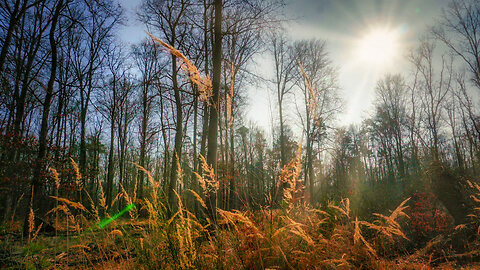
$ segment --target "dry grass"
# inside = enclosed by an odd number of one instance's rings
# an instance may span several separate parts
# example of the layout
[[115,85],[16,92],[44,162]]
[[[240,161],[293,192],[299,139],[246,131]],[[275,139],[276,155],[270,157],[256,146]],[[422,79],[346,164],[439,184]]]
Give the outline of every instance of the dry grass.
[[[59,204],[49,212],[58,214],[69,223],[70,237],[66,247],[62,248],[62,242],[55,242],[56,250],[65,250],[52,261],[57,267],[92,268],[102,269],[122,261],[128,262],[130,268],[155,269],[315,269],[414,269],[429,268],[431,263],[430,248],[426,247],[425,251],[406,256],[398,252],[398,247],[408,240],[402,229],[401,220],[408,221],[406,213],[408,198],[388,215],[373,213],[373,222],[363,221],[353,215],[348,197],[338,203],[331,202],[323,208],[314,208],[303,202],[300,183],[300,149],[295,158],[282,171],[281,178],[286,184],[283,207],[278,209],[242,210],[229,211],[218,209],[218,224],[214,225],[189,209],[187,194],[191,194],[202,207],[206,208],[203,197],[208,189],[217,189],[214,172],[202,158],[203,172],[195,175],[201,186],[200,192],[189,190],[183,194],[175,193],[177,200],[177,212],[169,218],[165,205],[166,199],[159,183],[148,171],[137,165],[138,169],[145,172],[150,184],[149,194],[140,202],[149,214],[146,220],[132,214],[128,219],[118,220],[102,230],[95,226],[96,222],[81,221],[82,214],[89,211],[80,203],[64,198],[52,196]],[[121,185],[121,196],[127,202],[138,202],[135,184],[131,194]],[[32,241],[44,241],[44,237],[37,237],[39,229],[31,227]],[[209,227],[215,227],[216,236],[211,238]],[[444,269],[455,264],[441,264]],[[180,167],[179,176],[184,177]]]

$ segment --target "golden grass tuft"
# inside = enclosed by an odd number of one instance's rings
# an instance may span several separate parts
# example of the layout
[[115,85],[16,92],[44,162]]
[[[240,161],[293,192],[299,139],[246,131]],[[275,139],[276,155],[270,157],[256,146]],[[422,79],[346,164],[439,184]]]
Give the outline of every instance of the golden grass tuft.
[[347,197],[340,202],[340,206],[336,206],[335,204],[331,203],[328,206],[328,207],[336,210],[342,214],[344,216],[348,218],[350,218],[350,201]]
[[299,144],[296,155],[292,161],[283,168],[280,173],[279,180],[279,184],[283,186],[283,200],[288,204],[286,205],[292,206],[296,203],[300,202],[303,197],[303,192],[304,186],[300,183],[301,163],[301,155],[302,149]]
[[35,226],[35,221],[34,223],[35,217],[34,212],[32,207],[30,207],[29,215],[28,220],[28,235],[29,241],[31,240],[31,236]]
[[81,181],[82,177],[80,171],[80,170],[77,163],[71,158],[70,159],[71,163],[73,168],[75,172],[75,176],[77,185],[78,186],[82,187],[82,183]]
[[60,202],[64,203],[69,206],[79,210],[86,211],[88,210],[82,205],[82,204],[78,202],[74,202],[68,199],[64,198],[62,198],[54,196],[49,196],[52,198]]
[[122,232],[120,230],[116,229],[112,230],[109,234],[117,237],[122,237],[124,236]]
[[55,186],[58,190],[60,186],[60,182],[59,175],[56,169],[52,168],[49,168],[50,172],[51,172],[54,179],[55,185]]
[[199,173],[195,172],[194,173],[204,193],[204,195],[210,192],[214,192],[218,190],[219,186],[219,184],[216,178],[214,170],[207,162],[205,158],[201,155],[200,154],[200,159],[203,172],[201,176]]

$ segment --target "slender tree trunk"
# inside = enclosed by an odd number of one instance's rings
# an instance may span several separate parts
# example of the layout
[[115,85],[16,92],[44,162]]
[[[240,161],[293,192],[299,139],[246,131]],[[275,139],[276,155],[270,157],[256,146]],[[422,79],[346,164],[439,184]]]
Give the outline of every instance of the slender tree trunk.
[[[218,135],[218,119],[219,101],[221,72],[222,52],[222,0],[215,0],[214,3],[215,14],[214,35],[213,58],[213,78],[212,87],[213,85],[212,94],[212,106],[210,110],[210,115],[208,139],[208,145],[207,162],[214,170],[217,174],[217,157]],[[209,219],[216,224],[216,205],[217,207],[216,198],[216,191],[210,191],[207,195],[207,203]]]
[[[204,108],[204,112],[202,128],[202,134],[200,144],[200,155],[204,157],[206,157],[207,138],[209,127],[209,115],[210,109],[208,105],[208,103],[204,102],[203,106]],[[199,167],[200,168],[196,169],[200,171],[201,167],[199,163]]]
[[[122,192],[122,185],[125,189],[126,177],[126,155],[127,157],[126,148],[127,139],[128,133],[127,135],[129,121],[128,120],[129,116],[128,107],[129,105],[128,100],[125,100],[125,106],[124,110],[123,117],[120,121],[123,121],[123,125],[119,125],[119,132],[120,144],[119,151],[120,149],[119,158],[119,178],[118,189],[117,187],[118,192]],[[118,202],[118,207],[120,211],[124,205],[124,200],[120,199]]]
[[309,182],[308,181],[310,203],[313,204],[314,200],[314,180],[313,161],[313,143],[309,135],[307,142],[307,151],[306,156],[307,154],[307,169],[306,174],[308,174],[308,178]]
[[29,50],[27,58],[27,62],[24,69],[25,73],[23,75],[22,85],[20,94],[19,98],[16,102],[16,110],[14,126],[14,134],[17,136],[22,136],[21,127],[25,114],[26,99],[29,88],[30,74],[33,68],[33,64],[36,57],[38,51],[40,47],[41,33],[38,36],[32,37],[32,41],[29,45]]
[[[114,146],[115,122],[114,115],[112,115],[112,119],[110,131],[110,145],[108,157],[107,176],[106,187],[105,189],[106,203],[108,207],[110,206],[112,199],[112,190],[114,175]],[[114,112],[111,113],[114,114]]]
[[[31,187],[33,191],[30,200],[31,206],[33,210],[38,215],[43,215],[42,211],[39,211],[42,205],[40,205],[42,193],[42,184],[41,173],[42,173],[47,151],[47,145],[48,123],[52,99],[54,94],[53,91],[56,75],[57,63],[57,46],[55,36],[56,28],[61,11],[63,7],[63,0],[59,0],[56,6],[54,15],[53,15],[50,28],[49,39],[51,50],[51,64],[50,77],[47,85],[45,99],[44,98],[41,126],[39,137],[39,149]],[[23,230],[25,236],[28,232],[28,214],[26,214]]]
[[[235,78],[235,72],[233,64],[232,64],[231,77],[231,83],[229,97],[230,95],[230,118],[228,122],[230,130],[230,174],[231,180],[230,178],[229,197],[229,209],[236,209],[236,204],[235,173],[235,151],[234,138],[235,134],[234,117],[234,100]],[[232,63],[235,58],[233,55],[232,59]]]
[[236,209],[236,192],[235,171],[235,156],[234,137],[234,133],[233,112],[233,100],[232,102],[232,110],[231,117],[232,117],[230,125],[231,132],[230,133],[230,176],[231,176],[229,192],[229,208],[232,209]]
[[115,123],[117,115],[116,109],[117,101],[117,79],[114,74],[112,84],[113,99],[112,104],[110,111],[110,120],[111,124],[110,131],[110,145],[108,157],[107,175],[105,191],[106,204],[109,209],[113,198],[113,193],[114,171],[114,154],[115,128]]
[[[209,34],[208,27],[208,10],[207,1],[205,0],[203,1],[204,7],[204,12],[203,16],[204,22],[204,52],[205,50],[204,57],[204,66],[206,75],[210,74],[209,73],[209,61],[208,38]],[[200,141],[200,155],[206,158],[206,145],[208,129],[209,113],[209,107],[207,102],[204,102],[203,105],[204,111],[202,129],[202,133]],[[201,167],[199,163],[199,167],[195,169],[200,173]]]
[[178,165],[180,161],[181,157],[183,134],[183,112],[181,98],[180,94],[180,90],[178,86],[177,75],[177,70],[176,57],[172,55],[172,79],[174,91],[174,96],[176,107],[176,122],[174,144],[174,148],[173,153],[171,159],[171,164],[170,179],[168,189],[168,198],[170,209],[176,209],[176,197],[174,191],[176,187],[177,183],[178,175]]
[[27,1],[24,1],[24,2],[21,8],[20,5],[21,0],[16,0],[11,15],[8,25],[7,33],[6,34],[2,48],[0,52],[0,74],[3,74],[4,69],[9,46],[12,40],[14,33],[14,31],[20,19],[26,11],[27,9]]
[[[194,190],[196,192],[201,195],[201,192],[199,192],[199,184],[194,173],[197,168],[198,164],[197,147],[197,135],[198,113],[198,92],[196,86],[192,85],[194,89],[194,116],[193,137],[193,168],[191,176]],[[195,213],[199,213],[198,204],[197,200],[194,199],[193,202],[194,207],[194,211]]]

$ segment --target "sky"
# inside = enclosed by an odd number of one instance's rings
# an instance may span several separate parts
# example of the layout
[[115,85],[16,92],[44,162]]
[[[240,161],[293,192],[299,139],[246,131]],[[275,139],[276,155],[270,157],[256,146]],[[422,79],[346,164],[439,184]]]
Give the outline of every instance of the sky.
[[[437,21],[450,0],[286,0],[287,5],[285,11],[287,17],[294,19],[287,24],[287,34],[294,39],[304,39],[317,38],[326,41],[328,51],[333,65],[338,68],[338,81],[344,104],[343,109],[336,121],[341,125],[358,124],[370,114],[374,97],[376,82],[387,73],[395,73],[408,74],[409,66],[406,56],[410,50],[418,44],[418,40],[427,33],[428,29]],[[274,98],[267,86],[253,86],[248,89],[248,103],[246,109],[246,115],[249,120],[264,128],[268,132],[271,126],[272,118],[271,112],[275,113]],[[127,43],[135,43],[146,37],[142,24],[136,20],[135,11],[141,0],[120,0],[121,5],[125,8],[128,20],[127,25],[120,29],[120,38]],[[258,73],[266,77],[273,76],[271,58],[266,55],[260,55],[255,58]],[[380,56],[379,48],[371,48],[372,38],[377,43],[386,39],[390,41],[383,47],[388,47],[388,52]],[[376,61],[365,60],[371,58],[381,58]]]
[[[376,82],[387,73],[408,73],[409,66],[406,56],[410,50],[418,44],[418,40],[427,33],[429,27],[434,24],[442,13],[442,9],[448,5],[449,0],[299,0],[290,2],[289,14],[300,16],[299,20],[291,24],[290,31],[293,38],[319,38],[325,40],[334,65],[339,68],[339,82],[345,102],[343,113],[339,117],[339,123],[344,124],[357,123],[364,119],[368,116],[374,96]],[[358,61],[357,56],[360,44],[372,32],[380,30],[390,32],[395,36],[395,49],[390,61],[378,65],[362,61]]]

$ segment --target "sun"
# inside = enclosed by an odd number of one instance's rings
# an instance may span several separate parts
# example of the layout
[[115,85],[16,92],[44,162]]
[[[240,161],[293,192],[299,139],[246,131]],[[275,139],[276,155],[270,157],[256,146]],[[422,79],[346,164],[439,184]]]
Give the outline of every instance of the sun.
[[385,67],[393,63],[398,54],[399,48],[399,43],[398,36],[396,32],[388,29],[379,28],[372,30],[358,40],[356,47],[356,57],[358,61],[371,67],[378,68]]

